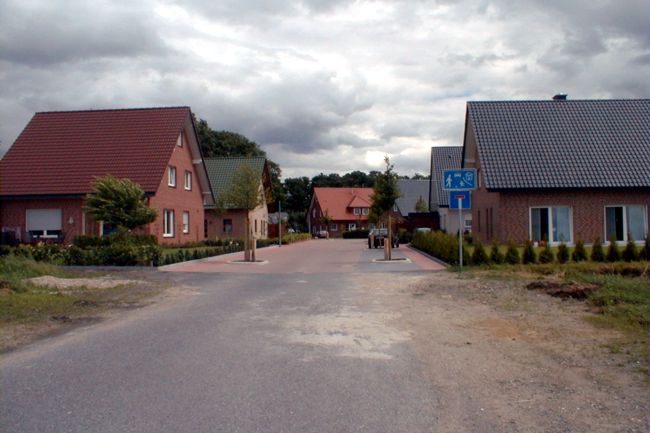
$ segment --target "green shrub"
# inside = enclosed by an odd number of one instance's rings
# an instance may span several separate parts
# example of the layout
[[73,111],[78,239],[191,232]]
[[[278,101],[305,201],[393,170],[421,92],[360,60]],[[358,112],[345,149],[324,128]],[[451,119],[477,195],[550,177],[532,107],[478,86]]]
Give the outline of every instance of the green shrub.
[[638,257],[639,260],[650,260],[650,235],[646,235],[644,245],[639,252]]
[[12,250],[12,249],[10,246],[6,245],[0,245],[0,257],[6,256],[10,254]]
[[413,236],[411,232],[401,227],[398,231],[399,242],[403,244],[406,244],[411,242]]
[[619,261],[621,260],[621,256],[620,252],[616,243],[616,238],[612,236],[610,239],[609,246],[608,246],[606,258],[608,262],[614,262]]
[[474,249],[471,256],[471,264],[476,265],[483,265],[489,263],[489,258],[482,244],[478,238],[476,238]]
[[498,244],[495,240],[492,244],[490,252],[490,262],[496,264],[501,264],[505,262],[505,257],[503,253],[501,252]]
[[548,242],[542,250],[539,255],[539,262],[543,264],[553,263],[555,259],[554,254]]
[[575,262],[579,262],[587,260],[587,253],[582,240],[578,240],[575,245],[574,249],[572,253],[572,260]]
[[458,240],[456,236],[450,235],[441,231],[434,231],[436,232],[416,233],[413,237],[411,244],[412,246],[433,256],[449,264],[458,264]]
[[513,265],[521,263],[520,262],[520,257],[519,252],[515,244],[511,241],[508,244],[507,250],[504,259],[505,263]]
[[605,260],[605,255],[603,250],[603,246],[601,241],[600,238],[596,238],[592,246],[591,257],[591,261],[598,262],[604,262]]
[[633,239],[630,237],[622,253],[622,259],[627,262],[638,260],[639,256],[636,245]]
[[524,245],[524,247],[522,255],[522,263],[525,264],[533,264],[537,262],[537,259],[532,242],[529,240],[527,240]]
[[344,231],[342,234],[342,238],[345,239],[360,239],[367,238],[369,234],[369,230],[365,229],[364,230],[360,230]]
[[558,247],[557,256],[557,261],[562,264],[566,263],[568,262],[570,257],[569,250],[565,243],[563,242],[562,241]]

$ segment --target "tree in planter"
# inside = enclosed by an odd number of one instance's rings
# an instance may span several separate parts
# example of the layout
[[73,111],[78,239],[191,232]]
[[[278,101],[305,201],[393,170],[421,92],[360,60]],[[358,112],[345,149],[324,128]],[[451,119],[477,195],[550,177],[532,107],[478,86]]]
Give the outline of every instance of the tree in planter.
[[384,160],[385,164],[385,171],[376,176],[372,197],[372,205],[370,209],[370,219],[376,221],[387,220],[388,233],[387,238],[387,247],[384,248],[384,260],[392,260],[392,226],[390,211],[394,208],[396,200],[400,196],[397,181],[397,176],[393,171],[393,167],[388,156],[385,156]]
[[239,167],[232,177],[231,182],[225,193],[217,199],[217,207],[221,209],[242,209],[245,213],[245,261],[256,261],[254,241],[251,231],[250,216],[250,212],[265,203],[265,198],[259,174],[251,166],[244,164]]
[[328,238],[329,238],[329,231],[331,227],[332,226],[330,226],[333,220],[333,218],[329,215],[328,210],[325,210],[325,211],[321,217],[321,223],[326,226],[326,230]]
[[87,195],[84,202],[84,211],[90,214],[95,220],[114,225],[123,233],[153,222],[157,216],[157,212],[147,206],[144,192],[139,185],[128,179],[120,179],[110,176],[105,176],[96,179],[93,192]]

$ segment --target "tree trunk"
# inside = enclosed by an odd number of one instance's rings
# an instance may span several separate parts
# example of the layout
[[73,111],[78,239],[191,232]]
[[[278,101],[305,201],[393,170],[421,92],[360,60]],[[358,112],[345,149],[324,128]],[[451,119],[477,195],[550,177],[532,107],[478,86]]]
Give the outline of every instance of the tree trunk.
[[385,255],[384,259],[387,260],[392,260],[392,238],[391,217],[390,212],[389,210],[388,216],[388,220],[387,237],[384,242],[388,245],[385,249]]
[[244,260],[247,261],[251,261],[250,240],[250,232],[249,234],[250,227],[250,223],[249,214],[250,213],[246,212],[245,225],[245,236],[244,243],[245,255]]
[[251,245],[251,261],[254,262],[256,261],[256,239],[252,229],[252,226],[251,229],[250,239]]

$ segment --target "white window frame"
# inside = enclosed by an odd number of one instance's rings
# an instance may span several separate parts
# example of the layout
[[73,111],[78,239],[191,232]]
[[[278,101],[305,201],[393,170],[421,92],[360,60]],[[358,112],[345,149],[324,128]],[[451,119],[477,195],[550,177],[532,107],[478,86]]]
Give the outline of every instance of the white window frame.
[[571,206],[561,205],[537,205],[529,207],[529,238],[532,242],[533,236],[533,228],[532,209],[540,209],[544,208],[547,209],[549,214],[548,217],[549,239],[547,241],[551,245],[558,245],[562,242],[560,240],[556,241],[550,239],[553,232],[552,209],[557,208],[569,208],[569,229],[570,239],[565,239],[564,243],[568,245],[573,245],[573,234],[574,230],[573,219],[573,209]]
[[353,211],[354,215],[361,215],[361,208],[357,207],[356,207],[352,209],[354,210]]
[[168,166],[168,186],[172,187],[176,187],[176,167],[174,166]]
[[188,170],[187,169],[184,173],[184,189],[190,191],[192,190],[192,172]]
[[362,215],[369,215],[369,208],[362,208]]
[[605,244],[609,244],[609,240],[607,236],[607,208],[615,208],[619,207],[623,208],[623,240],[617,240],[617,243],[625,243],[628,241],[627,212],[628,212],[627,207],[642,207],[644,212],[643,213],[643,225],[644,231],[643,238],[634,240],[635,244],[641,244],[645,242],[645,238],[648,234],[647,224],[648,218],[647,210],[647,206],[640,204],[615,204],[604,206],[603,213],[603,231],[604,235],[603,239]]
[[177,138],[177,144],[176,142],[177,147],[183,147],[184,137],[182,132],[179,136],[178,140]]
[[331,223],[330,226],[330,231],[338,231],[338,224],[334,223]]
[[182,231],[185,235],[190,233],[190,212],[188,211],[183,211],[182,218]]
[[348,231],[353,231],[357,230],[357,228],[356,223],[348,223]]
[[174,237],[174,221],[175,217],[173,209],[163,209],[163,237],[170,238]]

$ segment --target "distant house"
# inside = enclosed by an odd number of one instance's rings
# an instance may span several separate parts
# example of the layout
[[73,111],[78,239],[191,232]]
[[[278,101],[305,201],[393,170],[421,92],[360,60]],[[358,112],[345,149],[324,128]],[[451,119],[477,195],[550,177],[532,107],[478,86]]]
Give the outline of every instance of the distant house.
[[78,235],[99,235],[108,233],[113,229],[99,221],[95,221],[82,210],[84,196],[92,191],[95,178],[106,175],[130,179],[140,185],[146,194],[148,205],[158,211],[158,218],[141,231],[157,237],[161,244],[177,244],[199,241],[204,238],[204,204],[212,203],[212,196],[189,107],[47,112],[36,113],[0,162],[0,224],[2,231],[24,242],[53,239],[69,243]]
[[[396,202],[396,211],[400,217],[399,226],[409,231],[413,230],[420,227],[427,227],[435,230],[439,228],[438,215],[430,211],[430,203],[429,199],[430,191],[430,180],[426,179],[398,179],[397,183],[400,195]],[[423,208],[417,210],[417,203],[421,201]]]
[[[234,175],[241,166],[247,165],[254,169],[259,175],[260,188],[263,192],[265,199],[270,198],[271,184],[267,160],[263,157],[220,157],[216,158],[204,158],[205,164],[215,199],[217,203],[231,185]],[[231,208],[224,202],[225,209],[218,209],[214,206],[206,206],[206,238],[211,239],[225,239],[232,238],[243,239],[245,235],[245,229],[246,211],[242,209]],[[249,213],[252,235],[257,239],[268,239],[268,208],[266,202]]]
[[449,192],[443,189],[442,179],[443,171],[451,169],[461,169],[463,146],[441,146],[439,147],[432,147],[431,154],[431,178],[430,182],[431,206],[432,211],[437,212],[439,216],[440,228],[450,233],[458,233],[460,224],[462,232],[472,231],[472,214],[471,210],[462,210],[459,219],[458,210],[454,209],[450,209]]
[[[315,235],[320,231],[328,230],[330,237],[341,237],[344,231],[360,230],[369,228],[368,218],[372,200],[373,188],[349,188],[315,187],[308,213],[308,223],[310,232]],[[331,219],[330,225],[326,224],[323,218],[327,214]]]
[[589,242],[614,238],[618,241],[642,240],[648,233],[648,208],[650,201],[650,105],[649,99],[627,100],[567,100],[559,95],[551,101],[512,101],[468,102],[462,166],[477,168],[479,187],[473,197],[473,231],[484,241],[496,240],[522,242],[526,240],[573,243],[579,239]]

